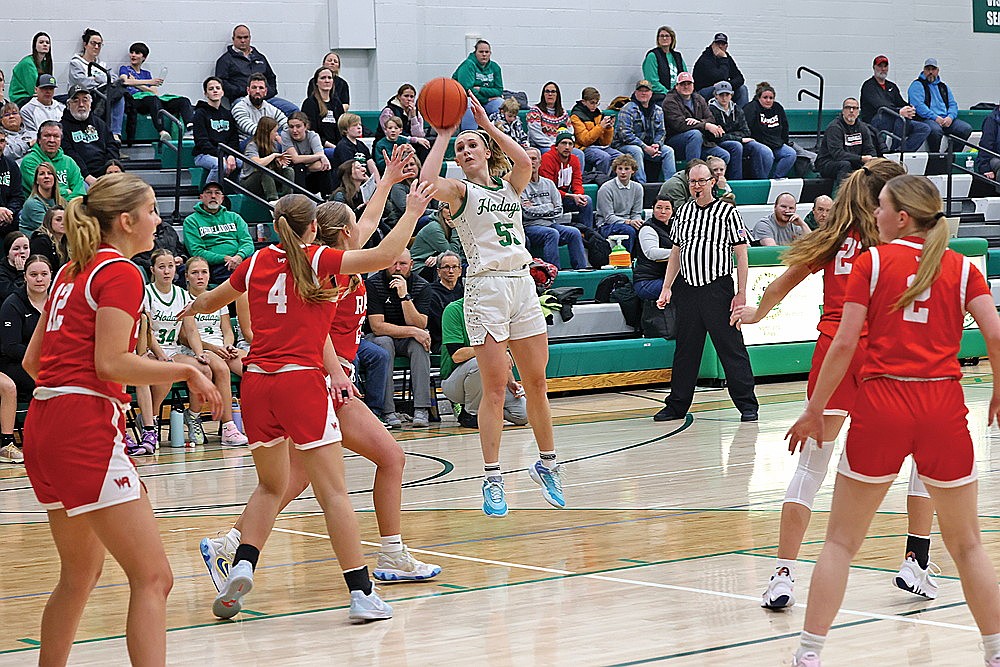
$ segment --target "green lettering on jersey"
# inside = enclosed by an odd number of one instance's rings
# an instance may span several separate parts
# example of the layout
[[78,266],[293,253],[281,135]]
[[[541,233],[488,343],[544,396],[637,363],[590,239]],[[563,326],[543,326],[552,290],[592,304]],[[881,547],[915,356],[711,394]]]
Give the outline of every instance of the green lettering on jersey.
[[514,213],[520,209],[520,204],[516,202],[508,202],[505,197],[499,202],[495,202],[488,198],[480,198],[477,214],[481,215],[486,212],[494,212],[504,214],[509,218],[513,217]]

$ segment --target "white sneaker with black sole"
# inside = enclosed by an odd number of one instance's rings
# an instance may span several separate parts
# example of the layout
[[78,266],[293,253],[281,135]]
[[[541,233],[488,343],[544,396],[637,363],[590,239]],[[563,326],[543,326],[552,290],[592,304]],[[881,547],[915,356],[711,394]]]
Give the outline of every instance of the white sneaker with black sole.
[[777,567],[771,577],[767,587],[762,596],[762,608],[776,610],[794,606],[795,602],[793,591],[794,581],[788,567]]
[[900,589],[931,600],[936,599],[938,592],[938,585],[931,574],[940,574],[942,570],[935,564],[929,561],[927,569],[921,568],[912,553],[908,553],[893,581],[894,586]]

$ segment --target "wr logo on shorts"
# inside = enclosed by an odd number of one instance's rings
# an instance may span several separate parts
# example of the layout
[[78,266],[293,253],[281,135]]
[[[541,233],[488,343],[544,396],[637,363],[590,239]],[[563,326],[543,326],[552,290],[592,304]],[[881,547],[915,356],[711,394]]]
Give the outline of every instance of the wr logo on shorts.
[[127,487],[131,488],[130,478],[126,476],[124,477],[118,478],[114,480],[119,489],[123,489],[123,488]]

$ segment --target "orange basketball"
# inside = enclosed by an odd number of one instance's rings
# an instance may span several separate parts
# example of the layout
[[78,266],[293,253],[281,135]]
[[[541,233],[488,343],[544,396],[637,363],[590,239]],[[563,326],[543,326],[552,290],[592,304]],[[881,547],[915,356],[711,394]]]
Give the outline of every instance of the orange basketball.
[[418,108],[422,116],[430,125],[439,130],[458,126],[467,109],[468,101],[466,93],[461,84],[450,78],[440,77],[428,81],[422,88],[418,97]]

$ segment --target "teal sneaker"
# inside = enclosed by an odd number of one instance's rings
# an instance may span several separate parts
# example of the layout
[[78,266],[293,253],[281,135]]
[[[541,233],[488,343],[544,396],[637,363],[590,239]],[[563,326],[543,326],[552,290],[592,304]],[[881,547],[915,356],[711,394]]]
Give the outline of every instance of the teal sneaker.
[[506,516],[508,512],[508,507],[505,498],[503,482],[484,479],[482,488],[483,496],[483,511],[487,516],[502,517]]
[[558,508],[565,508],[565,503],[560,472],[560,466],[557,465],[555,469],[549,470],[541,461],[537,461],[529,470],[529,474],[532,480],[540,486],[545,500],[551,505]]

